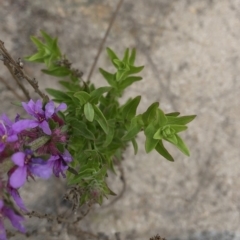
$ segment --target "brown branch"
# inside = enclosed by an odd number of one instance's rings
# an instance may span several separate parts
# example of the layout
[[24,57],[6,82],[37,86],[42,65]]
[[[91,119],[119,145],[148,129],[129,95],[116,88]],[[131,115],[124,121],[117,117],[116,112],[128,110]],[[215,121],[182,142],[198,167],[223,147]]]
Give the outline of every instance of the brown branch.
[[9,83],[8,85],[8,83],[4,78],[0,77],[0,81],[12,92],[15,96],[16,97],[21,101],[24,101],[25,99],[17,93],[14,89],[14,87],[13,89]]
[[95,58],[87,78],[87,82],[89,82],[95,68],[101,52],[104,45],[111,29],[113,24],[115,20],[119,10],[123,2],[123,0],[119,0],[118,4],[114,13],[113,14],[113,15],[110,21],[107,29],[98,49],[98,51]]
[[1,60],[3,60],[4,64],[8,69],[25,95],[27,99],[30,99],[29,93],[22,83],[22,80],[25,79],[33,88],[38,95],[42,98],[47,100],[48,102],[49,98],[49,97],[40,90],[38,86],[38,83],[34,78],[32,79],[24,73],[22,65],[22,63],[18,61],[17,63],[10,55],[4,46],[4,41],[3,43],[0,39],[0,52]]

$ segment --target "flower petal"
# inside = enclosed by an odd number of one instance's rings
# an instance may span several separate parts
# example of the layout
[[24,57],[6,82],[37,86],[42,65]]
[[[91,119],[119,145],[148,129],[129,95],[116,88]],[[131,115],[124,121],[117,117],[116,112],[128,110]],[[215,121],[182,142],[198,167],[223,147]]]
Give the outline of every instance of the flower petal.
[[72,157],[68,150],[65,150],[63,155],[62,156],[65,162],[66,161],[68,163],[72,161]]
[[24,166],[24,163],[26,154],[23,152],[18,152],[14,154],[13,154],[11,158],[12,160],[17,166],[22,167]]
[[29,169],[33,175],[34,174],[36,176],[41,177],[39,178],[47,179],[52,175],[52,171],[51,167],[47,164],[42,165],[40,164],[36,164],[31,166],[30,165]]
[[24,211],[28,212],[28,211],[25,206],[22,200],[22,199],[19,194],[17,190],[13,188],[8,185],[7,189],[10,194],[19,208]]
[[0,239],[3,240],[7,240],[5,228],[3,222],[1,218],[0,221]]
[[33,100],[30,100],[28,103],[24,102],[22,102],[22,105],[25,110],[29,115],[34,116],[35,116],[34,109],[35,104]]
[[37,100],[34,108],[34,111],[39,114],[44,114],[42,100]]
[[50,135],[51,135],[52,132],[50,128],[49,129],[49,125],[47,121],[43,121],[43,122],[39,124],[39,126],[43,131],[45,134]]
[[55,110],[55,114],[56,113],[59,111],[63,111],[67,109],[67,105],[65,103],[61,103]]
[[11,222],[13,227],[14,227],[18,230],[23,233],[27,232],[26,231],[24,227],[20,222],[24,221],[24,218],[22,216],[18,215],[11,209],[7,207],[4,207],[3,212],[6,217],[8,217]]
[[13,124],[12,129],[16,132],[18,133],[22,131],[23,130],[30,128],[30,129],[33,128],[37,127],[39,124],[39,122],[35,120],[31,120],[25,119],[27,120],[20,120],[17,122]]
[[24,185],[25,181],[26,183],[27,171],[27,167],[25,166],[23,167],[18,167],[11,175],[9,179],[10,186],[17,189],[18,188],[19,188]]
[[45,115],[46,119],[48,119],[53,115],[54,111],[55,108],[54,103],[53,101],[50,101],[46,104],[45,109]]
[[11,135],[7,137],[7,142],[14,142],[18,140],[18,136],[15,134]]

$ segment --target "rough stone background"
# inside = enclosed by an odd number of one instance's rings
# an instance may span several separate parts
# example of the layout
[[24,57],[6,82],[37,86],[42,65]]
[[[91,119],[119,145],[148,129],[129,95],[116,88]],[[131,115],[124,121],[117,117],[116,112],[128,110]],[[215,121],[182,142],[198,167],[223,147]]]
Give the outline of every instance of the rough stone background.
[[[126,47],[136,47],[138,51],[137,63],[145,65],[143,73],[144,80],[132,86],[125,97],[143,95],[139,111],[143,111],[154,101],[160,101],[162,108],[167,112],[179,110],[182,114],[198,114],[196,120],[191,124],[187,133],[182,135],[191,150],[191,157],[187,158],[170,146],[176,161],[172,163],[165,160],[155,153],[145,154],[143,135],[138,138],[140,149],[139,154],[134,156],[132,148],[128,150],[123,164],[128,185],[125,193],[121,200],[111,207],[97,208],[81,222],[81,227],[94,233],[104,232],[110,235],[121,231],[122,238],[144,240],[158,233],[170,240],[206,240],[210,239],[227,240],[240,239],[240,125],[240,13],[240,0],[140,0],[136,1],[125,0],[105,45],[121,54]],[[35,50],[29,39],[29,35],[39,35],[39,30],[43,29],[53,35],[59,36],[60,46],[72,62],[87,75],[118,0],[57,0],[53,1],[41,0],[32,1],[28,0],[0,0],[0,39],[5,42],[6,47],[16,59],[30,54]],[[59,196],[56,180],[52,180],[51,184],[43,181],[29,183],[22,192],[28,206],[37,208],[41,205],[43,211],[51,211],[54,194]],[[56,81],[40,74],[41,67],[26,63],[25,68],[29,75],[36,76],[41,88],[57,86]],[[17,110],[10,103],[15,97],[0,83],[1,112],[6,112],[12,116]],[[97,65],[111,70],[105,53],[103,52]],[[0,75],[12,84],[14,83],[4,66],[0,64]],[[104,85],[103,81],[96,68],[92,79],[98,85]],[[44,224],[30,220],[29,228],[44,228]],[[76,239],[65,234],[56,238],[51,235],[51,239]],[[112,175],[110,184],[118,185],[119,178]],[[19,235],[16,239],[22,239]]]

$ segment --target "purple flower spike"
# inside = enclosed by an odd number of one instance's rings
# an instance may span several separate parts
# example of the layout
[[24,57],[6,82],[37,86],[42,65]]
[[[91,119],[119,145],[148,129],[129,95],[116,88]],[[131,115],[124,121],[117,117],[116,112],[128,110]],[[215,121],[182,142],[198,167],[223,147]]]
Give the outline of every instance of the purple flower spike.
[[18,139],[17,134],[12,128],[13,123],[4,113],[0,118],[0,151],[1,153],[4,149],[6,145],[6,143],[13,142],[17,141]]
[[51,166],[53,172],[56,177],[59,177],[60,175],[60,173],[63,177],[67,177],[66,176],[64,172],[68,169],[68,162],[69,164],[72,160],[72,157],[68,151],[66,149],[65,152],[63,154],[55,156],[52,156],[48,161],[49,166]]
[[27,120],[29,119],[24,120],[20,120],[16,122],[13,126],[13,129],[19,133],[20,132],[28,128],[33,128],[37,127],[37,126],[41,128],[45,134],[50,135],[51,135],[51,130],[47,121],[47,120],[53,116],[53,114],[60,110],[65,110],[67,106],[63,103],[59,105],[55,110],[55,107],[53,101],[49,101],[45,106],[45,108],[43,111],[43,105],[41,100],[37,100],[35,104],[33,100],[31,100],[27,103],[23,102],[22,105],[26,112],[33,117],[37,119],[33,120]]
[[9,219],[13,227],[14,227],[21,232],[24,233],[26,232],[24,227],[21,223],[24,219],[23,217],[17,214],[10,208],[4,205],[4,204],[3,200],[0,200],[0,239],[3,240],[7,240],[6,235],[5,226],[4,228],[3,218],[5,217]]
[[32,175],[32,174],[45,179],[50,177],[51,175],[51,170],[47,164],[47,162],[39,158],[35,158],[32,156],[32,152],[29,150],[25,150],[25,152],[18,152],[12,155],[12,160],[16,165],[10,174],[9,179],[9,183],[11,187],[16,189],[21,187],[22,186],[23,186],[26,181],[28,176],[34,177]]

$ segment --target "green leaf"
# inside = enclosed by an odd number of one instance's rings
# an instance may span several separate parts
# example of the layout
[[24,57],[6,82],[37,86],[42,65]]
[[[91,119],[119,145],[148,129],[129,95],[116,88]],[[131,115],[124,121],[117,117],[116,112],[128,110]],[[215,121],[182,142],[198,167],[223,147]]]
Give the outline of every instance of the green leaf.
[[154,139],[153,137],[156,131],[155,127],[154,127],[153,123],[150,123],[147,128],[146,128],[144,132],[146,137],[145,145],[145,149],[147,153],[148,153],[154,149],[157,144],[159,140]]
[[92,122],[94,118],[94,112],[93,105],[91,103],[87,102],[84,106],[84,112],[85,116],[88,121]]
[[96,104],[98,103],[99,99],[104,93],[108,92],[113,88],[109,87],[101,87],[99,88],[98,88],[92,91],[90,94],[91,97],[89,101]]
[[49,36],[45,31],[41,30],[40,31],[46,42],[48,46],[51,46],[53,43],[54,39]]
[[157,114],[157,110],[159,106],[159,104],[160,103],[156,102],[152,104],[148,107],[148,108],[146,112],[142,114],[142,119],[144,123],[145,124],[147,125],[156,118]]
[[128,102],[124,105],[123,104],[122,111],[123,116],[125,119],[129,119],[133,118],[136,115],[136,111],[141,99],[141,96],[139,96],[135,97],[135,98]]
[[64,100],[69,99],[71,98],[65,93],[61,91],[53,89],[48,88],[47,87],[46,92],[55,98],[59,100],[62,100],[64,103]]
[[129,59],[129,63],[130,65],[134,65],[135,60],[136,56],[136,50],[137,49],[133,48]]
[[107,121],[102,112],[96,105],[93,105],[93,106],[95,113],[94,118],[99,124],[106,134],[108,134],[108,132],[109,130]]
[[183,140],[176,134],[177,141],[177,145],[176,145],[178,149],[184,153],[185,155],[190,156],[190,153],[188,148],[185,144]]
[[162,132],[161,134],[162,130],[160,127],[160,130],[159,128],[155,134],[154,134],[153,138],[159,140],[163,139]]
[[167,119],[164,113],[161,109],[157,109],[157,119],[159,122],[160,126],[165,126],[167,122]]
[[25,57],[24,59],[31,62],[39,62],[43,63],[44,61],[45,53],[44,51],[40,51],[35,54],[31,56]]
[[170,135],[166,137],[164,137],[164,140],[166,140],[175,145],[176,147],[178,144],[178,140],[176,136],[176,134],[171,134],[173,135]]
[[43,49],[47,46],[46,45],[42,43],[39,39],[33,36],[30,37],[30,38],[33,43],[35,44],[38,49]]
[[108,122],[109,130],[107,136],[106,134],[106,139],[103,145],[103,147],[107,147],[112,141],[114,136],[115,130],[115,126],[113,125],[113,121],[115,122],[115,120],[112,121],[112,120],[109,120]]
[[112,74],[106,71],[101,68],[99,68],[99,70],[100,72],[107,81],[109,85],[115,88],[116,88],[117,85],[116,84],[115,78],[114,74]]
[[130,66],[130,70],[128,71],[128,75],[139,73],[141,70],[142,72],[142,68],[143,70],[144,66],[137,67],[133,66]]
[[80,92],[76,92],[74,95],[74,97],[78,98],[80,102],[81,105],[84,105],[87,101],[88,103],[88,101],[90,98],[90,94],[86,93],[88,92],[82,91],[78,91]]
[[110,59],[116,68],[117,68],[117,66],[114,62],[115,59],[119,59],[115,53],[114,54],[114,50],[113,52],[110,48],[105,49],[107,50],[107,53]]
[[190,116],[175,117],[171,116],[167,116],[168,124],[184,125],[185,125],[192,121],[197,116],[195,115],[188,115]]
[[57,55],[55,56],[57,57],[61,57],[62,55],[60,50],[58,46],[57,38],[56,37],[53,41],[51,48],[52,55],[53,54]]
[[134,154],[136,155],[138,151],[138,145],[134,137],[131,141],[134,149]]
[[136,76],[131,76],[124,79],[124,80],[120,82],[119,88],[122,90],[123,90],[129,86],[133,83],[137,81],[143,80],[142,79],[142,77]]
[[128,62],[129,54],[129,50],[128,47],[125,51],[124,56],[122,62],[123,62],[127,64]]
[[44,69],[42,69],[42,72],[46,74],[58,77],[63,77],[67,76],[71,74],[71,72],[68,68],[64,67],[58,67],[60,66],[56,67],[50,70]]
[[157,143],[157,144],[155,148],[156,151],[165,158],[170,161],[174,161],[174,159],[167,150],[164,146],[161,140]]
[[174,112],[170,113],[164,115],[166,116],[172,116],[176,117],[181,114],[179,113],[181,112]]
[[59,81],[59,83],[67,89],[71,91],[77,92],[76,91],[80,90],[80,89],[79,85],[74,83],[65,81],[63,80],[64,81]]
[[81,121],[74,119],[69,122],[71,127],[72,127],[74,131],[73,130],[73,135],[79,135],[85,137],[87,139],[91,140],[95,140],[95,136],[94,135],[88,128],[86,124],[82,121]]
[[171,124],[170,126],[176,133],[180,132],[185,131],[188,127],[184,125],[179,125]]
[[122,138],[122,141],[127,141],[131,140],[136,137],[136,136],[141,130],[141,126],[136,124],[136,125],[131,126],[131,127]]

